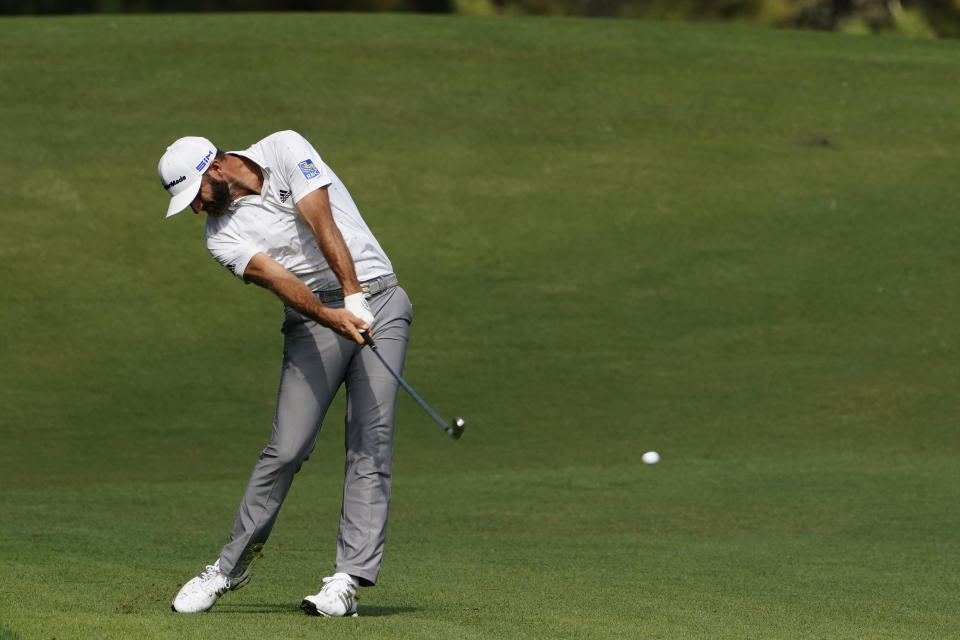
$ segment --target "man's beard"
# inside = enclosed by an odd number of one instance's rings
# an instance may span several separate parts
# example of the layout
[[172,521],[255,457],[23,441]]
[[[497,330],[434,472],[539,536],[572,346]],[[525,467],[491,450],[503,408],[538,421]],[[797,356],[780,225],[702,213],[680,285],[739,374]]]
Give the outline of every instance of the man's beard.
[[232,201],[229,185],[225,180],[217,180],[210,177],[209,182],[212,192],[211,199],[205,202],[203,208],[209,215],[216,216],[221,216],[227,211]]

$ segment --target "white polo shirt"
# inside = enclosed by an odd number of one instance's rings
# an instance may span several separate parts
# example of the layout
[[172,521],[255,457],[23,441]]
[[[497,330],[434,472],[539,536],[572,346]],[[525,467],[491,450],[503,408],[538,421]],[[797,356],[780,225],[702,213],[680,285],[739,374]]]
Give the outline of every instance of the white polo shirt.
[[241,279],[250,260],[256,253],[265,253],[298,277],[313,290],[338,289],[341,285],[322,253],[312,232],[296,211],[296,203],[316,189],[327,187],[333,217],[353,258],[358,279],[366,281],[392,272],[392,265],[360,214],[347,189],[307,140],[294,131],[281,131],[267,137],[243,151],[229,152],[251,159],[263,170],[263,185],[260,194],[242,197],[234,201],[223,216],[208,216],[205,231],[206,246],[215,259]]

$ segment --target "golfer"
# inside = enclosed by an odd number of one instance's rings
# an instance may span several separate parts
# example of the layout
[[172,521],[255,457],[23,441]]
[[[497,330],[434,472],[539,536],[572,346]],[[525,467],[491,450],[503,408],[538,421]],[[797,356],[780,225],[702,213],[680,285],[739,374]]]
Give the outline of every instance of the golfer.
[[257,284],[273,292],[285,303],[284,354],[272,434],[253,469],[228,540],[216,561],[182,587],[172,602],[172,610],[187,614],[209,610],[221,595],[249,583],[251,562],[266,542],[294,477],[314,448],[324,415],[341,384],[346,385],[345,474],[334,570],[317,594],[305,597],[300,607],[310,615],[356,616],[357,587],[376,584],[383,555],[392,477],[392,452],[397,382],[364,344],[363,332],[372,332],[381,353],[396,370],[402,371],[412,318],[412,305],[398,282],[388,258],[362,218],[347,189],[307,140],[294,131],[282,131],[264,138],[245,150],[224,153],[203,137],[182,137],[168,147],[157,166],[161,182],[171,197],[167,217],[187,208],[207,213],[205,233],[206,247],[216,260],[244,282]]

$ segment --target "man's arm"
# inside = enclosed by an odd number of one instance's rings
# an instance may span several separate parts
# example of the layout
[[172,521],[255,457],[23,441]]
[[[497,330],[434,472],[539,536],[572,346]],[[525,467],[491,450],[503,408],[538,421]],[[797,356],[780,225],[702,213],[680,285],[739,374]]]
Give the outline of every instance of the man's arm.
[[339,229],[335,223],[330,205],[327,187],[311,192],[297,203],[297,209],[304,222],[310,227],[319,247],[332,270],[339,280],[345,296],[361,292],[352,257]]
[[297,208],[302,218],[310,228],[327,262],[340,282],[344,294],[345,308],[369,325],[373,324],[375,319],[366,300],[357,276],[353,259],[332,214],[327,186],[311,192],[297,203]]
[[367,323],[346,309],[336,309],[324,306],[303,282],[287,269],[265,254],[257,252],[249,262],[244,272],[244,279],[272,291],[288,306],[311,319],[362,345],[364,340],[359,331],[369,331],[370,327]]

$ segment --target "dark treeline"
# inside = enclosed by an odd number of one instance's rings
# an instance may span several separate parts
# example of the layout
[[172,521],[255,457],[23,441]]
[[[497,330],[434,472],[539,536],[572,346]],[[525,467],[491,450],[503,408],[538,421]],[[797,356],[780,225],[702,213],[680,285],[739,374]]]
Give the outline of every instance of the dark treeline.
[[429,13],[455,13],[481,15],[554,15],[641,18],[671,20],[726,21],[783,28],[834,30],[856,33],[894,33],[922,37],[960,37],[960,0],[0,0],[0,14],[136,13],[242,11],[357,11],[362,12],[399,11]]
[[171,13],[233,11],[358,11],[362,12],[385,11],[408,11],[430,13],[452,13],[456,10],[454,0],[0,0],[0,10],[6,14],[75,14],[98,13]]
[[405,11],[429,13],[456,13],[456,0],[0,0],[0,12],[7,14],[76,14],[99,13],[171,13],[234,11],[352,11],[365,12],[388,11]]
[[960,36],[960,0],[636,0],[632,3],[642,8],[641,14],[645,17],[656,17],[672,19],[731,20],[774,27],[839,31],[858,33],[897,33],[911,36],[930,37],[942,36],[953,37]]

